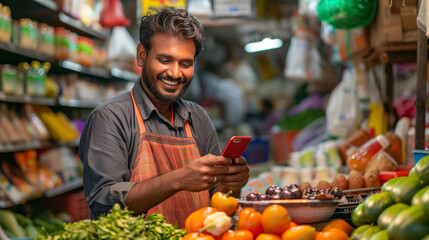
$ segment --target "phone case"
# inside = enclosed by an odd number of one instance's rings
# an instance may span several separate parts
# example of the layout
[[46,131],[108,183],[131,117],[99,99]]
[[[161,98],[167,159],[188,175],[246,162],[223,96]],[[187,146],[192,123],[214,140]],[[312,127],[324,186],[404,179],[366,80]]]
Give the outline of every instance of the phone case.
[[223,151],[221,155],[225,157],[231,158],[235,158],[240,157],[242,156],[246,148],[250,142],[251,140],[251,136],[234,136],[232,137],[231,137]]

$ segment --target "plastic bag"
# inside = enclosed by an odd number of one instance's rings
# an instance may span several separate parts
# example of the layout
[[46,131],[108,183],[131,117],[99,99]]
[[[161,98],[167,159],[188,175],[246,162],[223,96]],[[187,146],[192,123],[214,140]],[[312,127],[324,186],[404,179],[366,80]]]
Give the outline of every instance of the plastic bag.
[[420,8],[419,11],[417,19],[417,25],[420,29],[426,33],[426,36],[429,36],[428,33],[427,28],[429,20],[427,17],[426,6],[426,0],[421,0]]
[[302,81],[307,82],[313,80],[319,80],[322,75],[322,70],[321,66],[322,60],[319,53],[317,49],[317,42],[311,34],[308,34],[309,37],[292,37],[289,49],[286,58],[286,66],[284,70],[284,76],[287,78],[292,79],[296,81]]
[[136,44],[131,36],[128,32],[124,27],[115,27],[112,32],[111,37],[109,41],[107,51],[108,55],[107,56],[109,60],[113,60],[128,61],[136,58]]
[[358,93],[357,94],[356,80],[357,78],[355,69],[352,67],[344,71],[342,80],[339,84],[333,91],[328,102],[326,111],[327,123],[327,127],[329,134],[334,136],[341,137],[345,138],[351,135],[357,128],[360,122],[361,118]]
[[104,0],[103,4],[104,4],[103,8],[100,13],[99,22],[102,26],[108,28],[112,28],[118,26],[127,26],[129,25],[131,21],[127,18],[125,16],[123,12],[123,8],[121,2],[118,0]]
[[322,21],[329,23],[335,27],[341,29],[348,29],[366,26],[371,23],[375,15],[377,7],[378,1],[374,0],[321,0],[318,5],[317,10],[319,18]]

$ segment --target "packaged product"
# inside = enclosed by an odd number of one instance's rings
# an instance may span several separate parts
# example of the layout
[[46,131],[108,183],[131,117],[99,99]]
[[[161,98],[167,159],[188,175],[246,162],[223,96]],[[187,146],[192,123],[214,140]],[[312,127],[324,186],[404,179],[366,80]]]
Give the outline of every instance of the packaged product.
[[25,117],[29,120],[31,124],[34,128],[36,132],[37,138],[40,141],[45,141],[49,140],[49,133],[46,127],[34,111],[33,108],[33,106],[29,104],[25,104],[27,105],[24,105],[24,112]]
[[23,175],[23,173],[17,168],[11,164],[7,161],[2,161],[1,164],[1,168],[7,177],[19,190],[25,194],[26,198],[32,197],[41,194],[41,192],[37,192],[37,189],[36,189],[24,180]]
[[357,152],[350,156],[347,160],[347,164],[350,169],[358,171],[362,174],[364,174],[365,170],[365,169],[370,161],[377,156],[378,153],[384,150],[390,146],[390,142],[389,141],[385,136],[381,135],[380,135],[375,138],[372,139],[363,145]]
[[15,110],[11,109],[10,108],[7,112],[7,116],[12,126],[15,130],[18,137],[18,141],[21,142],[25,142],[29,140],[26,133],[23,125]]
[[40,24],[39,27],[40,34],[39,37],[39,50],[40,52],[50,56],[54,56],[55,52],[55,38],[54,29],[53,27],[46,24]]
[[25,199],[26,195],[22,192],[6,178],[3,174],[4,173],[0,173],[0,187],[1,191],[5,193],[9,200],[15,204],[19,204],[20,203]]
[[85,37],[79,36],[78,39],[77,61],[81,65],[89,67],[93,65],[93,60],[94,44],[93,40],[89,39]]
[[27,72],[29,68],[29,64],[26,62],[21,62],[20,64],[19,62],[17,69],[16,67],[17,72],[16,79],[16,84],[15,95],[19,96],[23,96],[26,92],[25,93],[26,84]]
[[20,37],[19,42],[21,47],[37,51],[38,35],[38,31],[37,22],[31,20],[27,18],[23,18],[19,20],[19,23]]
[[8,43],[11,41],[12,29],[12,25],[11,12],[9,7],[7,6],[2,6],[0,3],[0,41]]
[[5,131],[8,137],[8,142],[13,143],[19,142],[19,136],[14,128],[12,124],[7,116],[7,111],[8,111],[7,107],[4,103],[0,105],[0,122],[1,126]]
[[69,52],[70,38],[71,32],[62,27],[56,27],[54,31],[55,33],[55,58],[58,60],[64,60],[69,58]]
[[9,95],[13,95],[15,92],[16,87],[17,83],[17,71],[15,67],[11,65],[7,64],[0,66],[1,76],[0,74],[2,92]]

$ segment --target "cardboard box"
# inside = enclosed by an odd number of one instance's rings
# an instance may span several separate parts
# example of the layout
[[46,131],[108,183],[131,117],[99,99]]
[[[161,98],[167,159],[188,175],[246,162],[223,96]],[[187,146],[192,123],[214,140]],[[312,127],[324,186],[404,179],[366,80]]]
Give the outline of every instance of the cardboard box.
[[[340,58],[341,60],[345,60],[362,51],[370,47],[370,42],[369,38],[368,29],[363,27],[359,28],[356,28],[348,30],[337,29],[336,32],[337,38],[336,40],[338,45]],[[347,34],[350,36],[347,38]]]
[[371,46],[375,48],[379,47],[380,46],[385,43],[399,42],[403,42],[403,37],[402,26],[400,23],[399,25],[387,26],[382,26],[372,25],[370,29],[371,41]]
[[392,5],[391,7],[395,8],[406,7],[413,6],[417,6],[417,0],[392,0]]
[[418,11],[416,6],[410,6],[408,7],[404,7],[400,8],[401,24],[402,22],[403,31],[412,30],[417,30],[417,21]]
[[376,15],[374,20],[373,23],[375,22],[379,25],[385,26],[389,26],[401,24],[400,8],[394,8],[390,7],[390,0],[378,0],[378,7]]
[[403,34],[403,42],[416,42],[418,37],[418,30],[411,30],[409,31],[404,31]]

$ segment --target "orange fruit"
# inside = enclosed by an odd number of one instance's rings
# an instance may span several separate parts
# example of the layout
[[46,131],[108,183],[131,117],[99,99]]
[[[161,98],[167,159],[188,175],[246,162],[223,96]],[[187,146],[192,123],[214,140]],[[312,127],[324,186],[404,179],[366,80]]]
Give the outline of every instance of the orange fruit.
[[331,221],[326,225],[325,225],[322,231],[323,232],[325,232],[332,228],[336,228],[343,231],[344,232],[348,235],[350,235],[353,230],[353,229],[350,224],[345,221],[346,220],[340,219],[336,219]]
[[349,238],[347,234],[343,231],[339,229],[335,228],[330,228],[329,230],[318,233],[315,239],[316,240],[348,240]]
[[276,234],[280,235],[288,229],[291,221],[291,219],[288,214],[287,210],[283,206],[275,204],[271,205],[264,210],[262,214],[261,222],[265,233],[269,233]]
[[299,225],[294,222],[292,220],[289,225],[290,229],[291,227],[295,227]]
[[263,233],[259,235],[255,240],[281,240],[281,239],[278,235],[274,234],[267,233]]
[[300,225],[298,226],[289,228],[289,229],[282,234],[282,240],[314,240],[316,236],[316,232],[315,228],[309,225]]

